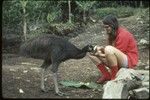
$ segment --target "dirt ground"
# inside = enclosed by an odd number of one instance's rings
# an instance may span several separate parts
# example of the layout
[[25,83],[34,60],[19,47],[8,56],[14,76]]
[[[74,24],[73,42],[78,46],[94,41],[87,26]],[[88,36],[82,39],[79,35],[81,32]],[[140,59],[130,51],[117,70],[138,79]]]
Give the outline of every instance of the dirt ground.
[[[5,57],[7,56],[8,57],[6,60],[3,60],[2,79],[2,93],[4,98],[101,98],[102,91],[100,90],[101,91],[90,89],[86,89],[69,87],[65,87],[60,84],[59,86],[61,91],[66,93],[69,95],[65,96],[62,96],[62,97],[55,95],[54,88],[53,80],[52,79],[50,69],[47,70],[46,85],[47,88],[50,88],[50,91],[47,93],[42,92],[40,89],[40,65],[42,62],[42,60],[37,60],[29,58],[30,59],[17,56],[13,55],[7,54],[9,55],[4,55]],[[84,82],[97,81],[94,79],[96,79],[98,75],[94,74],[96,73],[96,67],[89,63],[87,63],[89,59],[87,58],[85,58],[81,60],[69,60],[61,64],[58,73],[59,77],[57,78],[60,80],[72,80],[77,81]],[[25,93],[20,93],[19,91],[21,88],[24,92]],[[4,64],[5,62],[6,61],[7,64]]]
[[[51,89],[46,93],[42,92],[40,89],[40,65],[42,64],[42,60],[39,60],[30,58],[26,58],[18,56],[17,54],[3,53],[2,56],[2,97],[5,98],[98,98],[102,98],[103,90],[104,89],[98,90],[81,88],[67,87],[65,87],[60,84],[59,85],[60,90],[68,94],[67,96],[63,96],[61,97],[56,95],[54,91],[54,86],[52,78],[52,74],[49,68],[47,71],[47,77],[45,78],[46,82],[46,87]],[[82,59],[78,60],[71,59],[60,64],[58,74],[58,80],[72,80],[82,82],[95,82],[100,75],[100,74],[98,70],[94,64],[93,64],[90,60],[87,56]],[[83,33],[78,35],[77,37],[70,39],[70,41],[78,47],[80,48],[89,43],[102,45],[105,44],[104,38],[105,36],[102,29],[100,29],[101,24],[100,22],[92,25],[87,26],[87,27]],[[139,68],[143,69],[146,67],[144,66],[149,66],[148,61],[149,63],[149,49],[141,49],[139,55],[140,53],[140,61]]]

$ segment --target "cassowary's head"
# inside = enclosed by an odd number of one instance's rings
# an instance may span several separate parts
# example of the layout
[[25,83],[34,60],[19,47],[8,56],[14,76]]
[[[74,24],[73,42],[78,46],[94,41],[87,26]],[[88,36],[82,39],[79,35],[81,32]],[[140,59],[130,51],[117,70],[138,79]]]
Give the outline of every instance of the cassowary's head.
[[87,52],[92,52],[94,50],[94,46],[92,45],[89,45],[85,46],[82,50],[82,51]]

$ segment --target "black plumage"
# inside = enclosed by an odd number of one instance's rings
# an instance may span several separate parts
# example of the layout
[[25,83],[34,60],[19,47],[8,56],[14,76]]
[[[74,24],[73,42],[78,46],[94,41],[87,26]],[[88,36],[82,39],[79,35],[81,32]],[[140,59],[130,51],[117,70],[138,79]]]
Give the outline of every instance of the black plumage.
[[20,55],[22,56],[29,57],[37,59],[41,59],[44,60],[43,64],[41,65],[42,69],[41,84],[41,88],[44,92],[45,91],[44,82],[44,75],[46,68],[50,66],[51,64],[51,70],[53,73],[53,79],[55,86],[55,92],[60,95],[62,95],[62,91],[61,93],[58,88],[57,77],[57,73],[59,64],[64,61],[70,59],[79,59],[84,58],[87,52],[91,52],[93,50],[93,46],[91,45],[87,45],[81,49],[78,48],[67,40],[66,40],[63,38],[57,36],[51,35],[44,35],[42,36],[36,37],[28,41],[21,45],[20,50]]

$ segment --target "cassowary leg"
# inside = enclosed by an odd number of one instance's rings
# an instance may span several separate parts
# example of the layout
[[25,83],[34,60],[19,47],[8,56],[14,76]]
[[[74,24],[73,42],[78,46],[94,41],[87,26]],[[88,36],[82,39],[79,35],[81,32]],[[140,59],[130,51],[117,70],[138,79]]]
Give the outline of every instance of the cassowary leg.
[[44,80],[46,70],[49,65],[50,67],[51,61],[44,61],[42,65],[41,66],[41,89],[43,92],[47,92],[49,91],[45,89]]
[[66,94],[60,91],[59,91],[57,78],[57,73],[53,73],[53,79],[55,87],[55,90],[56,94],[60,95],[58,96],[62,96],[66,95]]
[[58,65],[60,64],[52,64],[52,69],[51,70],[53,73],[53,79],[55,87],[55,91],[57,95],[58,94],[60,96],[67,95],[59,91],[58,84],[57,75]]
[[45,70],[45,68],[41,68],[41,89],[43,92],[47,92],[45,89],[44,82]]
[[55,87],[55,92],[58,93],[59,92],[57,79],[57,73],[53,73],[53,79]]

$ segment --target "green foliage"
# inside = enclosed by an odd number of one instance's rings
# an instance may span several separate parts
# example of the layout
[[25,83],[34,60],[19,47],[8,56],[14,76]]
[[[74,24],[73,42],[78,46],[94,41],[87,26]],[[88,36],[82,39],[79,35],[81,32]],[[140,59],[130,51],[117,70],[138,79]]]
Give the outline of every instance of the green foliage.
[[77,5],[78,5],[80,10],[86,10],[86,11],[90,9],[96,1],[75,1]]
[[51,23],[57,20],[58,20],[58,16],[61,15],[61,11],[59,10],[51,13],[48,13],[47,18],[48,23]]
[[44,24],[46,25],[41,24],[43,25],[36,24],[38,25],[33,25],[33,26],[28,33],[27,36],[28,39],[38,36],[42,34],[46,34],[47,32],[48,31],[46,26],[48,25]]
[[67,22],[68,23],[61,23],[60,27],[62,25],[63,28],[66,29],[73,29],[75,26],[75,24]]
[[65,81],[60,81],[61,84],[68,87],[82,88],[87,88],[98,89],[102,89],[102,86],[93,82],[86,82],[88,83],[80,82],[73,81],[63,80]]
[[20,4],[21,3],[16,0],[12,1],[3,1],[2,12],[2,24],[3,28],[2,26],[3,33],[8,33],[6,34],[12,33],[16,33],[16,34],[20,32],[21,32],[22,19],[22,15],[21,11],[22,9]]
[[57,3],[55,0],[55,2],[53,1],[29,1],[28,5],[27,6],[27,12],[28,12],[30,17],[28,18],[29,22],[29,23],[33,23],[38,22],[43,23],[47,22],[47,16],[49,12],[52,12],[56,10],[57,12],[57,5],[56,7]]
[[117,9],[117,16],[120,17],[128,17],[133,15],[134,13],[134,8],[130,7],[126,7],[122,6],[122,7],[115,8]]
[[47,18],[48,23],[52,23],[56,18],[57,17],[57,13],[55,12],[50,13],[52,14],[48,13]]
[[138,8],[134,10],[134,15],[138,17],[143,17],[148,18],[150,18],[145,16],[149,16],[149,8],[143,9],[145,8],[141,9],[143,8]]
[[64,35],[68,34],[72,32],[76,29],[77,25],[76,24],[67,22],[68,23],[60,23],[50,24],[50,25],[49,29],[52,34],[60,35]]
[[113,8],[100,8],[96,10],[96,15],[100,18],[102,18],[109,14],[117,15],[117,9]]
[[149,31],[150,33],[149,24],[149,19],[150,17],[149,12],[149,8],[143,9],[145,8],[139,8],[134,10],[136,11],[134,13],[136,17],[136,21],[137,21],[139,26],[140,24],[142,28],[140,31],[142,31],[143,34],[140,35],[140,38],[143,37],[141,38],[146,37],[143,39],[149,40]]
[[41,34],[46,34],[44,33],[45,29],[44,31],[42,28],[35,31],[31,31],[28,35],[27,33],[27,39],[29,39],[40,35]]
[[124,18],[122,17],[128,17],[133,15],[134,13],[134,8],[128,7],[122,7],[124,6],[115,8],[110,7],[104,8],[100,8],[96,10],[96,13],[99,18],[102,18],[107,15],[110,14],[116,15],[116,16]]
[[[117,1],[113,3],[109,2],[91,1],[71,1],[72,18],[74,18],[73,23],[62,23],[63,19],[60,18],[66,18],[68,9],[68,7],[66,6],[66,8],[62,7],[64,4],[67,5],[67,2],[68,1],[49,1],[45,0],[41,1],[31,0],[12,0],[8,1],[4,0],[2,6],[2,26],[3,34],[19,34],[21,37],[23,34],[23,11],[22,7],[25,7],[26,9],[25,15],[26,19],[27,27],[27,34],[29,35],[42,34],[42,33],[47,30],[45,28],[41,28],[41,30],[37,30],[31,31],[29,28],[30,26],[35,25],[35,27],[39,23],[43,26],[46,24],[53,24],[54,26],[54,22],[56,27],[57,25],[58,30],[69,29],[67,30],[71,30],[76,27],[75,26],[77,21],[83,21],[81,14],[81,12],[92,13],[92,16],[97,16],[98,18],[102,18],[107,15],[109,14],[113,14],[119,17],[126,17],[134,15],[132,14],[137,14],[137,16],[139,16],[144,19],[147,18],[146,20],[149,20],[148,17],[144,16],[145,15],[149,15],[149,8],[146,12],[140,9],[135,10],[134,8],[128,7],[122,7],[124,6],[119,7],[119,4],[118,6]],[[84,19],[86,17],[89,18],[91,17],[88,13],[88,17],[87,16],[85,13]],[[75,9],[73,5],[76,3],[78,5]],[[64,11],[63,13],[61,12],[62,8],[67,12],[65,13]],[[108,6],[105,8],[103,7]],[[113,5],[113,9],[112,7]],[[94,12],[93,10],[94,8]]]
[[76,5],[77,4],[80,11],[81,13],[83,10],[83,21],[86,22],[86,17],[85,12],[89,10],[93,5],[96,1],[76,1]]
[[66,29],[73,29],[75,26],[75,24],[67,22],[68,23],[59,23],[53,24],[50,26],[55,26],[57,29],[61,31],[61,30]]
[[23,8],[24,7],[25,8],[28,2],[27,0],[21,0],[20,2]]

